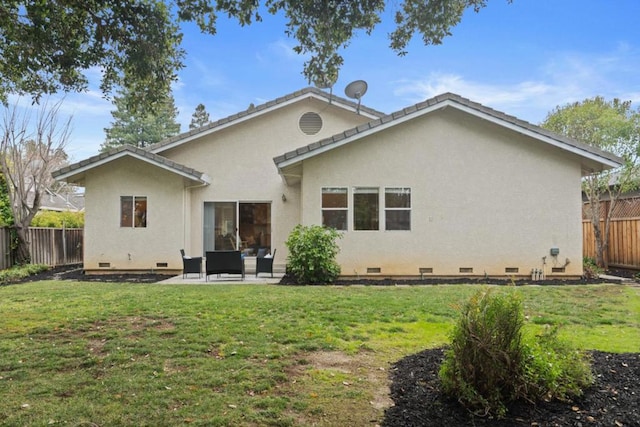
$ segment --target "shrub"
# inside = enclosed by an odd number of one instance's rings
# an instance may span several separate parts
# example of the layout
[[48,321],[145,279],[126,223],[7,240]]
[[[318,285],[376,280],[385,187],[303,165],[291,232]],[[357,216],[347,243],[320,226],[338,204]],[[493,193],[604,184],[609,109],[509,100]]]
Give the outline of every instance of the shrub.
[[0,270],[0,284],[5,284],[17,281],[28,277],[35,274],[48,270],[49,266],[44,265],[40,264],[27,264],[25,265],[15,266],[4,270]]
[[340,275],[340,268],[335,259],[339,250],[336,240],[342,236],[335,229],[322,227],[317,225],[309,226],[297,225],[288,237],[286,242],[289,252],[287,263],[287,271],[298,284],[325,284],[333,282]]
[[593,258],[587,257],[583,257],[583,274],[585,278],[590,279],[596,279],[605,271],[600,267],[598,266]]
[[55,211],[38,211],[31,222],[31,227],[41,227],[62,228],[63,226],[66,228],[84,228],[84,212],[79,212],[63,211],[59,212]]
[[581,394],[582,387],[587,386],[592,380],[589,363],[584,355],[571,349],[557,338],[555,330],[548,331],[538,336],[527,338],[523,336],[524,317],[521,297],[514,291],[494,295],[490,290],[481,290],[472,296],[464,306],[452,333],[452,342],[440,370],[440,376],[445,393],[457,397],[461,403],[476,414],[503,416],[509,403],[521,399],[531,402],[554,398],[562,399]]

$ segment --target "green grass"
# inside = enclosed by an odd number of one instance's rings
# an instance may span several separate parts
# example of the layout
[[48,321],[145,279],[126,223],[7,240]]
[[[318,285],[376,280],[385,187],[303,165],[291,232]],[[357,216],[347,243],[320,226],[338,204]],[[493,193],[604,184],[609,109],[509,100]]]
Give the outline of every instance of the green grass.
[[[372,419],[382,419],[382,410],[371,404],[384,390],[390,364],[408,354],[446,343],[459,306],[478,288],[473,286],[386,287],[288,287],[257,285],[149,285],[84,283],[46,281],[0,288],[0,410],[0,425],[123,425],[150,426],[183,424],[214,426],[369,425]],[[581,348],[618,352],[640,352],[640,287],[606,286],[522,287],[529,329],[536,330],[546,323],[561,324],[562,335]]]

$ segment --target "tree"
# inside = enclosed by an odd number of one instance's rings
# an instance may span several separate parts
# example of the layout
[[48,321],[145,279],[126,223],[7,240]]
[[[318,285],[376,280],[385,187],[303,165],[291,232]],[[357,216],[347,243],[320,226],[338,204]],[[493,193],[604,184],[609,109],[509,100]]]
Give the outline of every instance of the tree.
[[206,110],[205,104],[200,103],[196,108],[192,116],[191,122],[188,129],[193,129],[201,127],[205,125],[210,122],[209,114]]
[[306,0],[175,0],[171,1],[151,0],[88,0],[84,1],[56,0],[35,2],[4,0],[0,6],[0,53],[3,59],[0,65],[0,99],[6,102],[8,93],[32,94],[37,100],[41,95],[60,91],[81,91],[87,88],[88,80],[84,72],[95,66],[102,69],[101,90],[109,96],[117,87],[127,87],[137,100],[133,105],[153,105],[159,94],[166,93],[183,64],[184,52],[180,45],[182,37],[179,25],[183,22],[195,22],[204,33],[215,34],[218,13],[235,18],[243,26],[261,20],[260,10],[274,15],[282,12],[288,20],[284,33],[298,41],[294,49],[297,53],[310,55],[302,70],[309,82],[334,82],[343,61],[340,50],[346,48],[357,32],[372,33],[386,7],[394,8],[396,28],[390,34],[390,47],[402,56],[414,33],[420,33],[425,44],[439,44],[461,20],[465,10],[472,8],[477,12],[486,5],[487,0],[402,0],[398,3],[381,0]]
[[582,180],[582,188],[589,202],[589,218],[593,226],[596,248],[596,262],[599,267],[608,268],[606,257],[609,241],[609,232],[611,215],[621,194],[633,189],[637,186],[639,168],[640,142],[640,109],[633,111],[631,107],[631,101],[622,101],[615,99],[607,101],[601,96],[555,108],[547,117],[541,126],[556,132],[619,156],[624,160],[623,166],[614,170],[591,173]]
[[6,180],[4,179],[4,175],[0,174],[0,227],[4,227],[13,225],[13,217],[11,209],[11,204],[9,200],[9,193],[8,195]]
[[132,107],[137,99],[128,91],[123,91],[113,100],[117,109],[111,112],[114,119],[110,128],[105,128],[106,139],[100,149],[104,152],[116,147],[128,144],[138,147],[143,148],[169,137],[176,135],[180,132],[180,124],[176,122],[177,112],[173,98],[170,94],[162,98],[150,109],[143,105]]
[[26,264],[30,262],[28,231],[30,223],[40,206],[40,200],[46,188],[54,183],[50,172],[63,166],[67,159],[64,148],[69,139],[71,118],[61,124],[59,120],[61,101],[50,106],[46,101],[38,110],[34,121],[28,109],[22,110],[16,105],[5,109],[0,135],[0,166],[6,182],[8,195],[13,216],[13,227],[17,236],[16,259],[19,264]]

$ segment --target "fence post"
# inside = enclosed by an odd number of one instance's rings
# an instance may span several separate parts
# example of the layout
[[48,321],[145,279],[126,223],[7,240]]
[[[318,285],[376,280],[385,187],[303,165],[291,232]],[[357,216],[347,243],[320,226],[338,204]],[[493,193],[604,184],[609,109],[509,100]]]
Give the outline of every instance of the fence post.
[[63,257],[63,265],[67,265],[67,254],[66,235],[66,230],[65,223],[63,220],[62,225],[62,237]]

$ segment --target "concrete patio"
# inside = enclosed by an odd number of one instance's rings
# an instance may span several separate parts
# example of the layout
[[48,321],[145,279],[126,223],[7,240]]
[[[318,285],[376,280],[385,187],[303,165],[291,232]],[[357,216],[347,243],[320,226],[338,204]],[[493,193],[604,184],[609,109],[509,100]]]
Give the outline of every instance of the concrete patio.
[[268,274],[262,273],[257,277],[253,274],[245,274],[244,280],[240,275],[222,274],[218,277],[218,275],[210,275],[206,281],[204,274],[199,278],[197,274],[190,274],[185,277],[181,274],[159,282],[161,284],[199,284],[203,285],[218,284],[275,284],[279,283],[284,274],[274,272],[273,278]]

